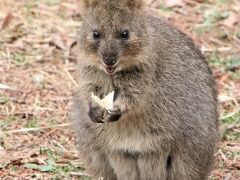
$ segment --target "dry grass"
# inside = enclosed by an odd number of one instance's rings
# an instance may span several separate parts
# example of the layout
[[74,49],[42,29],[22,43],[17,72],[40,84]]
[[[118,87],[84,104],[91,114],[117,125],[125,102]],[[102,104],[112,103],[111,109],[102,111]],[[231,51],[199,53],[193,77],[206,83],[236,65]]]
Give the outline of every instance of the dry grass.
[[[80,162],[78,162],[73,133],[69,125],[68,114],[71,103],[71,94],[75,89],[74,74],[75,62],[69,58],[69,48],[77,36],[77,30],[82,26],[74,0],[30,0],[26,1],[0,0],[0,7],[0,137],[0,179],[76,179],[75,173],[82,170]],[[205,51],[216,78],[219,87],[220,113],[222,124],[221,130],[223,138],[216,156],[216,164],[210,179],[240,179],[240,86],[240,24],[235,20],[239,20],[240,2],[236,0],[210,0],[205,3],[201,1],[186,0],[180,3],[176,0],[172,7],[168,7],[157,1],[149,1],[151,6],[158,7],[156,11],[169,20],[173,24],[191,36]]]

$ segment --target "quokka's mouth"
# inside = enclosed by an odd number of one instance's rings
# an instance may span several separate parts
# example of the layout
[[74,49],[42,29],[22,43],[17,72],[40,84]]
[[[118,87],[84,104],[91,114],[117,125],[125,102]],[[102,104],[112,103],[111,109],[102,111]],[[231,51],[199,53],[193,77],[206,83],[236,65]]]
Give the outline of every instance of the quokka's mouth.
[[113,74],[116,69],[116,67],[109,66],[107,67],[106,68],[107,73],[112,74]]

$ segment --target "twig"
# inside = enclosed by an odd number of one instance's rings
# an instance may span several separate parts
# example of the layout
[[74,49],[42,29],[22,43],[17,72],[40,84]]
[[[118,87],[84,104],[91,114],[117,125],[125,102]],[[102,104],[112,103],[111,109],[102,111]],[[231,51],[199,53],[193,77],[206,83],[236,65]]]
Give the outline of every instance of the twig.
[[232,175],[233,174],[229,173],[225,176],[224,180],[230,180],[230,179]]
[[223,139],[225,137],[225,133],[229,130],[234,128],[238,126],[236,125],[240,122],[240,118],[238,118],[238,119],[229,125],[223,124],[221,125],[219,130],[220,134],[220,139]]
[[86,173],[80,172],[70,172],[70,176],[83,176],[92,177],[92,175]]
[[9,134],[20,133],[24,132],[22,133],[26,132],[37,131],[48,129],[63,127],[67,127],[70,126],[70,123],[66,123],[64,124],[56,125],[43,127],[33,128],[24,128],[15,130],[3,131],[4,133]]
[[238,108],[233,112],[227,115],[222,117],[221,120],[231,117],[235,115],[240,111],[240,107]]
[[0,89],[11,90],[16,90],[16,89],[4,84],[0,83]]
[[237,118],[237,120],[233,122],[233,123],[228,126],[228,130],[230,129],[234,129],[232,128],[236,127],[236,125],[240,122],[240,118]]
[[61,144],[54,140],[53,139],[53,143],[57,146],[64,152],[69,152],[65,149],[67,148],[64,148]]
[[211,48],[206,48],[204,45],[201,49],[203,53],[210,52],[216,52],[214,51],[221,52],[227,52],[232,50],[232,47],[222,47],[213,49]]
[[221,150],[222,149],[219,149],[219,153],[220,153],[225,162],[227,162],[227,158],[226,157]]
[[72,76],[67,69],[64,69],[64,70],[68,77],[74,85],[75,87],[79,87],[78,86],[76,82],[73,78]]

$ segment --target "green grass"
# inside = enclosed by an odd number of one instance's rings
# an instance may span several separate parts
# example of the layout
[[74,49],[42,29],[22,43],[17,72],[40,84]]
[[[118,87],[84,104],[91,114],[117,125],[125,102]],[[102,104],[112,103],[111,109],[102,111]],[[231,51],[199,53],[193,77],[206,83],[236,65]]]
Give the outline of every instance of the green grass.
[[240,38],[240,32],[236,32],[235,35],[239,40]]
[[32,80],[35,86],[36,86],[41,89],[44,89],[47,85],[47,81],[44,75],[42,74],[34,74],[32,78]]
[[33,117],[32,119],[27,120],[27,122],[25,126],[25,128],[34,128],[39,127],[39,119],[37,117]]
[[[76,166],[76,164],[72,164],[69,160],[69,163],[58,164],[57,162],[62,156],[62,154],[58,152],[48,148],[43,148],[40,150],[40,154],[43,155],[47,156],[47,158],[45,161],[46,164],[42,165],[40,165],[33,163],[28,163],[24,164],[24,167],[29,169],[33,169],[42,172],[46,172],[54,174],[52,175],[54,176],[50,178],[54,180],[61,179],[70,179],[70,172],[79,172],[83,170],[81,167]],[[83,177],[86,179],[87,180],[87,177]]]
[[9,98],[2,95],[0,95],[0,105],[4,105],[8,103],[9,102]]
[[15,64],[20,65],[18,66],[25,65],[27,63],[25,54],[23,53],[13,53],[12,56],[12,58],[11,58]]
[[208,63],[209,61],[210,65],[215,67],[216,68],[220,68],[225,66],[225,64],[224,60],[219,54],[216,50],[215,52],[211,53],[208,58]]
[[233,141],[239,141],[240,139],[240,132],[227,131],[225,137],[226,140]]
[[212,8],[210,9],[202,9],[204,10],[203,21],[201,24],[196,24],[193,28],[192,30],[193,32],[198,34],[199,35],[212,31],[214,31],[219,30],[215,28],[215,23],[221,20],[228,18],[230,13],[229,11],[220,11],[220,10],[216,8]]
[[230,0],[215,0],[212,2],[218,5],[225,4],[230,4],[234,1]]
[[10,124],[14,121],[16,121],[16,117],[12,116],[10,116],[6,117],[6,118],[1,120],[0,123],[0,128],[3,129],[4,129],[10,125],[12,125]]
[[224,69],[234,71],[235,69],[240,68],[240,56],[230,56],[225,62],[225,64],[226,68]]
[[209,61],[210,65],[216,68],[221,68],[225,71],[229,71],[233,72],[234,76],[232,76],[238,78],[239,71],[237,71],[235,72],[236,69],[240,68],[240,56],[231,56],[231,55],[227,57],[223,58],[220,53],[216,50],[216,51],[210,54],[208,58],[208,63]]
[[222,123],[225,123],[230,124],[235,122],[236,121],[240,121],[240,109],[237,110],[237,111],[232,114],[226,113],[228,114],[224,115],[222,119],[221,118]]

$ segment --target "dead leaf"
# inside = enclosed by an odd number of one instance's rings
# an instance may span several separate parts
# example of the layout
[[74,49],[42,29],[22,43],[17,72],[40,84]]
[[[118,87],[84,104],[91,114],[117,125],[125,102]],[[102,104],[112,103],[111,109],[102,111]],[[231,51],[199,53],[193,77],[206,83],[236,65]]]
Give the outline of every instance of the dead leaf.
[[224,102],[232,101],[232,97],[225,95],[219,95],[218,98],[219,102],[223,103]]
[[16,89],[5,84],[0,83],[0,89],[9,90],[14,90]]
[[13,19],[14,17],[11,12],[9,13],[5,16],[5,17],[1,26],[1,29],[0,30],[2,30],[6,28],[10,23]]
[[45,165],[46,164],[45,160],[46,158],[35,157],[33,158],[25,159],[21,161],[22,164],[31,163],[33,163],[39,165]]
[[13,51],[16,50],[25,50],[25,46],[22,40],[19,39],[14,42],[10,44],[5,45],[9,48],[9,49]]
[[195,0],[196,2],[201,3],[206,2],[203,0]]
[[0,144],[4,145],[2,146],[4,147],[0,146],[0,152],[2,150],[6,150],[11,148],[11,144],[9,142],[7,135],[3,132],[2,131],[0,128]]
[[7,152],[3,149],[0,149],[0,168],[2,166],[3,167],[7,165],[10,161],[10,159]]
[[226,26],[231,28],[232,27],[238,23],[238,18],[237,14],[233,13],[228,17],[228,18],[224,20],[222,24]]
[[226,174],[226,175],[224,179],[225,180],[230,180],[232,176],[232,175],[233,174],[230,173]]
[[64,158],[72,160],[75,160],[79,158],[78,154],[75,152],[65,152],[64,154]]
[[182,7],[184,4],[183,0],[165,0],[164,5],[165,3],[165,6],[170,8],[173,7]]
[[65,50],[66,48],[66,47],[62,38],[58,35],[52,35],[52,40],[51,38],[50,44],[51,44],[62,50]]

